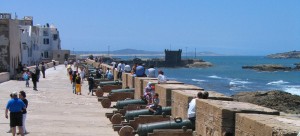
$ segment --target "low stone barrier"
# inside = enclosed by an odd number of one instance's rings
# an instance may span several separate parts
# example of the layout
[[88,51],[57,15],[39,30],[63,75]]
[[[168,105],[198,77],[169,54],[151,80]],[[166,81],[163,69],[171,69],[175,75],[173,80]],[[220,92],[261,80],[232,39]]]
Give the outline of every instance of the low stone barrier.
[[[197,97],[198,92],[203,92],[205,91],[197,90],[173,90],[172,93],[172,116],[175,117],[180,117],[184,119],[188,119],[187,114],[189,103],[193,98]],[[209,93],[209,97],[208,99],[220,100],[233,101],[233,98],[231,97],[226,96],[223,94],[213,91],[206,91]]]
[[123,72],[122,75],[122,88],[125,89],[126,87],[130,87],[128,85],[128,74],[132,74],[131,73],[127,73]]
[[118,80],[118,73],[119,71],[118,70],[114,70],[113,72],[114,80]]
[[253,113],[260,114],[279,115],[279,112],[275,110],[252,104],[248,103],[231,101],[209,100],[200,99],[196,100],[196,130],[197,136],[215,136],[234,135],[235,131],[235,123],[236,113]]
[[131,88],[135,88],[135,79],[134,75],[130,74],[129,73],[127,78],[128,82],[128,87]]
[[235,136],[244,136],[248,135],[263,136],[297,136],[297,135],[300,131],[300,119],[295,117],[280,116],[268,115],[264,115],[238,113],[237,115],[236,113],[235,132]]
[[136,99],[140,99],[140,97],[142,93],[140,93],[144,91],[142,91],[143,89],[143,80],[155,79],[157,78],[142,77],[135,77],[134,80],[135,84],[134,82],[135,87],[133,88],[135,88],[135,92],[134,97]]
[[172,90],[205,90],[201,88],[193,85],[183,84],[156,84],[155,87],[155,92],[159,94],[160,101],[160,105],[164,107],[165,106],[171,106],[171,102]]
[[9,72],[1,72],[0,75],[0,83],[5,82],[10,80],[10,76]]

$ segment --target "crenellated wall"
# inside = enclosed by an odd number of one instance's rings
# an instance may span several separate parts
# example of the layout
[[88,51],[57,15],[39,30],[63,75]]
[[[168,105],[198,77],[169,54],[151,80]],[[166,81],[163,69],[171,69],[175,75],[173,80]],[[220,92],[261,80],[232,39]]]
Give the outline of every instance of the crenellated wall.
[[[184,132],[181,130],[154,130],[154,133],[149,135],[168,135],[173,136],[177,135],[192,136],[297,136],[300,130],[300,118],[284,116],[280,116],[278,111],[268,108],[248,103],[232,101],[232,98],[220,93],[213,91],[206,91],[210,93],[208,99],[196,99],[196,119],[194,135],[190,131]],[[155,84],[155,92],[159,94],[160,103],[163,107],[168,106],[172,106],[172,117],[182,117],[183,119],[187,119],[187,115],[188,105],[191,100],[196,97],[197,93],[200,91],[205,91],[201,88],[193,85],[183,84],[182,82],[174,81],[168,81],[167,84],[157,84],[157,78],[135,77],[130,73],[123,73],[122,78],[122,84],[123,88],[127,87],[131,88],[135,88],[135,94],[134,92],[135,99],[139,99],[143,92],[143,90],[148,83],[151,82]],[[105,64],[101,64],[102,69],[106,69],[110,65]],[[94,62],[88,62],[88,64],[94,64]]]

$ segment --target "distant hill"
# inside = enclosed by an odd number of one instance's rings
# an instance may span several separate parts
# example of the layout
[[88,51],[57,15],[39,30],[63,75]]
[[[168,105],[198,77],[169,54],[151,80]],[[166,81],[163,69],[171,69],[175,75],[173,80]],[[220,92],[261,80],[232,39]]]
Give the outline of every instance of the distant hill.
[[[109,53],[111,55],[132,55],[134,54],[147,55],[151,56],[156,55],[164,55],[164,51],[147,51],[143,50],[129,49],[123,49],[119,50],[111,51]],[[108,52],[109,51],[77,51],[74,53],[79,54],[108,54]],[[212,53],[214,52],[197,52],[196,55],[199,56],[220,56],[220,54]],[[183,50],[182,55],[183,56],[187,55],[189,56],[194,56],[195,54],[195,52],[187,52],[187,54]]]
[[279,53],[268,55],[266,56],[269,58],[282,59],[297,58],[299,59],[300,57],[300,51],[291,51],[289,52]]

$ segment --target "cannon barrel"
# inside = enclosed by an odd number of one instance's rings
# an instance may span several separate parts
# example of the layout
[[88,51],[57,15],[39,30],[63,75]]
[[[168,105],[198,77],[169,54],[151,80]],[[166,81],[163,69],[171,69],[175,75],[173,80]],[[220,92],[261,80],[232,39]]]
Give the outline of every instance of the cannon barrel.
[[100,82],[99,85],[101,87],[107,85],[120,85],[123,83],[120,81],[107,81],[103,82]]
[[[134,120],[134,117],[138,117],[140,115],[153,115],[153,112],[150,112],[149,109],[140,109],[142,110],[137,110],[127,111],[124,117],[125,117],[126,121],[129,122],[129,120]],[[171,115],[171,107],[163,107],[162,110],[162,112],[166,115]]]
[[126,92],[130,92],[134,93],[134,89],[113,89],[115,90],[110,90],[112,91],[108,94],[115,93]]
[[124,109],[122,108],[130,104],[137,104],[146,105],[147,103],[147,101],[140,99],[128,99],[130,100],[125,100],[117,101],[116,106],[117,109]]
[[148,133],[152,133],[154,129],[183,129],[181,128],[190,129],[194,129],[194,125],[190,120],[186,119],[187,120],[182,120],[178,121],[178,119],[173,120],[160,122],[159,122],[143,124],[140,124],[137,129],[135,133],[136,133],[140,136],[147,136]]

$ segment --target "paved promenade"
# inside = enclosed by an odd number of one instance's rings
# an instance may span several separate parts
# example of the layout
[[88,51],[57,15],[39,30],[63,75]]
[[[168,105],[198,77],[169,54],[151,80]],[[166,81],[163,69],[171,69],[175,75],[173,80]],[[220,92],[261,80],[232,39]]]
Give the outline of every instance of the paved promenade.
[[38,91],[33,91],[32,87],[32,83],[30,80],[30,88],[25,88],[25,81],[16,81],[12,80],[4,83],[0,83],[0,136],[8,136],[12,134],[6,133],[9,129],[9,120],[5,118],[5,106],[10,98],[9,96],[10,92],[23,90],[26,91],[29,103],[26,126],[30,136],[102,136],[118,136],[117,132],[113,131],[110,121],[103,115],[107,112],[112,112],[113,109],[103,109],[101,105],[94,96],[87,96],[88,88],[86,80],[82,87],[82,95],[78,95],[72,94],[71,84],[66,74],[66,68],[62,65],[56,67],[56,71],[52,68],[46,70],[46,78],[41,78],[37,85]]

